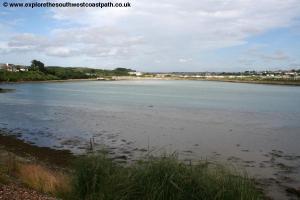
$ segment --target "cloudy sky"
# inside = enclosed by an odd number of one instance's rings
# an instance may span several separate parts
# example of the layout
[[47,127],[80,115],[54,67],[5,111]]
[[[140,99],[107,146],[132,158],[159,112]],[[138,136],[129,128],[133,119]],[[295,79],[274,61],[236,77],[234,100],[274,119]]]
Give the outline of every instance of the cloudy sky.
[[[85,66],[101,68],[127,67],[143,71],[234,71],[274,69],[285,68],[300,68],[300,0],[142,0],[128,0],[132,3],[130,8],[27,8],[4,8],[2,5],[4,1],[17,2],[18,0],[0,0],[0,63],[29,64],[32,59],[40,60],[48,65],[71,66]],[[80,0],[68,0],[78,2]],[[117,2],[128,2],[121,0]]]

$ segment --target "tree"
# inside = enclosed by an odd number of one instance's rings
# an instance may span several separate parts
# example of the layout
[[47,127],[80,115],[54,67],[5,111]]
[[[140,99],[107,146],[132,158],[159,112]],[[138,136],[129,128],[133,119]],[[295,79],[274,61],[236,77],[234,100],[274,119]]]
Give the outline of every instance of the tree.
[[32,60],[31,63],[31,65],[29,69],[31,71],[37,71],[46,72],[45,66],[44,63],[43,63],[40,61],[36,60]]
[[123,68],[117,68],[112,71],[114,74],[114,75],[119,76],[125,76],[129,75],[129,72],[133,71],[131,69]]

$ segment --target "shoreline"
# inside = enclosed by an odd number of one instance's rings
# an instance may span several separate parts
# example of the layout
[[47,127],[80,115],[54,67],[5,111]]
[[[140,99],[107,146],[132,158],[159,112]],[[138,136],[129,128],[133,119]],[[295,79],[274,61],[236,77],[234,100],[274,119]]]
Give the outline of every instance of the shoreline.
[[6,82],[0,82],[0,86],[2,84],[12,84],[33,83],[60,83],[71,82],[92,81],[143,81],[159,80],[170,81],[175,81],[173,80],[180,81],[188,80],[193,81],[213,81],[217,82],[238,83],[254,84],[271,85],[292,86],[300,86],[300,81],[285,81],[279,80],[281,81],[261,80],[247,80],[227,79],[221,79],[213,78],[215,79],[195,78],[179,78],[169,77],[165,78],[145,77],[132,77],[126,76],[120,77],[122,76],[118,77],[115,77],[114,76],[112,80],[97,80],[96,78],[88,79],[76,79],[56,80],[35,81],[26,81]]
[[262,81],[264,80],[257,81],[241,80],[230,80],[214,79],[208,80],[210,79],[201,79],[199,80],[208,81],[224,82],[235,83],[242,83],[255,84],[272,85],[290,86],[300,86],[300,81],[298,82],[292,82],[276,81]]
[[133,80],[131,81],[148,80],[163,80],[168,81],[173,80],[184,81],[182,80],[199,81],[213,81],[220,82],[239,83],[259,84],[268,85],[277,85],[296,86],[300,86],[300,80],[298,81],[288,81],[279,80],[281,81],[263,80],[241,80],[235,79],[215,78],[193,78],[167,77],[163,78],[147,77],[134,77],[124,76],[122,77],[113,77],[115,81],[120,81],[124,80],[128,81]]

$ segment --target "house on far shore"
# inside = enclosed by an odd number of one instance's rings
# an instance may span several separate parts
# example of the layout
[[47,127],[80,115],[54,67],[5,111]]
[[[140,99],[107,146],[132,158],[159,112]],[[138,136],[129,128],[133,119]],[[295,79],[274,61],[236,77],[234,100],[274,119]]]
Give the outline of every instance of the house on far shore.
[[27,66],[19,65],[15,65],[16,71],[17,72],[27,72],[28,71],[28,67]]
[[2,63],[0,63],[0,70],[5,70],[6,68],[6,64]]
[[23,72],[28,71],[28,67],[21,65],[17,65],[6,63],[7,64],[0,63],[0,69],[12,72]]
[[1,69],[7,71],[12,71],[10,72],[14,71],[14,65],[12,64],[8,64],[10,63],[2,64],[1,62],[0,67]]
[[141,72],[129,72],[129,75],[142,76],[144,74]]

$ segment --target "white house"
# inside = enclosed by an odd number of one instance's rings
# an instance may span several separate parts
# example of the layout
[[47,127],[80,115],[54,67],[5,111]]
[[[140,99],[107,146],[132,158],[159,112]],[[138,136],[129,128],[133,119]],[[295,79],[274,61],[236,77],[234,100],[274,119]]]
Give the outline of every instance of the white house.
[[130,75],[141,76],[144,74],[141,72],[129,72]]

